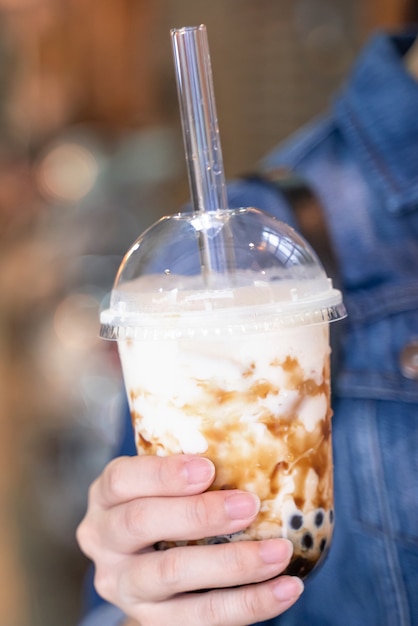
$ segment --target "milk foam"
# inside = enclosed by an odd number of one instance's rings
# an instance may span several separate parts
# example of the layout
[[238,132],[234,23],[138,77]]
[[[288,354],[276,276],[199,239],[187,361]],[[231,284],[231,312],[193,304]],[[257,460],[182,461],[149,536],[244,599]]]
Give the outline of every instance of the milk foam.
[[[274,364],[290,357],[297,359],[304,379],[313,379],[319,385],[325,361],[329,353],[327,325],[303,327],[282,332],[260,333],[239,338],[233,337],[215,341],[198,341],[184,340],[120,342],[119,348],[125,382],[130,400],[131,410],[142,416],[140,427],[142,434],[147,438],[162,440],[169,438],[171,444],[178,439],[174,452],[203,453],[207,448],[199,435],[202,419],[197,415],[186,415],[183,407],[198,402],[201,393],[200,382],[206,381],[227,391],[248,391],[253,379],[242,375],[250,369],[258,379],[265,381],[279,390],[277,394],[267,394],[265,398],[259,399],[249,407],[247,402],[238,401],[234,409],[243,422],[256,423],[264,410],[281,415],[289,415],[301,398],[298,390],[288,389],[285,372]],[[327,398],[322,394],[313,398],[303,400],[299,418],[308,432],[312,432],[314,425],[327,414]],[[217,411],[218,419],[222,419],[223,408]]]
[[[181,335],[190,337],[225,334],[240,334],[244,330],[267,331],[286,326],[309,325],[337,319],[344,315],[340,291],[333,289],[325,274],[300,280],[283,277],[274,270],[261,271],[263,280],[259,279],[257,272],[237,272],[234,276],[234,287],[220,286],[211,290],[202,285],[202,276],[186,276],[158,275],[146,276],[118,284],[112,291],[110,308],[101,312],[101,335],[108,339],[162,339]],[[304,268],[305,275],[310,271]]]

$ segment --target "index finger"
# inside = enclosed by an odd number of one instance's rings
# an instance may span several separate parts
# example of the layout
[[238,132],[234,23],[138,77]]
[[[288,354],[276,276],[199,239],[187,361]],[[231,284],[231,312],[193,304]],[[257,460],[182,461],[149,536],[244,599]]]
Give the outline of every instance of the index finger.
[[157,496],[181,496],[200,493],[208,488],[214,479],[215,471],[213,463],[208,459],[202,457],[190,455],[175,455],[169,457],[147,456],[120,457],[110,462],[96,481],[92,485],[89,495],[89,504],[104,508],[109,508],[139,498]]

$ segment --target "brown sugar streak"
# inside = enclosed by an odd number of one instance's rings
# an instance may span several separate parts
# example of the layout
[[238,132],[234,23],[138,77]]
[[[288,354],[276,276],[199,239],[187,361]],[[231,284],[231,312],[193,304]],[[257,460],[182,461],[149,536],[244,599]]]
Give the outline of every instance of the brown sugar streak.
[[[194,416],[202,422],[201,433],[208,443],[208,450],[203,454],[214,461],[217,473],[212,489],[234,488],[251,490],[257,492],[262,501],[273,501],[288,482],[291,476],[294,486],[292,496],[296,506],[302,510],[307,503],[309,478],[314,470],[317,477],[317,487],[314,494],[309,493],[309,502],[311,507],[322,507],[327,510],[332,508],[331,412],[330,407],[329,358],[325,364],[319,384],[312,378],[304,378],[303,370],[296,358],[287,357],[282,363],[275,359],[271,364],[285,372],[285,389],[298,391],[298,397],[288,414],[273,413],[261,402],[269,396],[279,396],[280,387],[265,379],[254,380],[246,390],[226,390],[210,381],[198,380],[195,385],[202,391],[198,401],[186,404],[182,408],[185,414]],[[299,413],[304,398],[317,396],[322,393],[328,401],[326,413],[309,432],[300,420]],[[137,440],[139,453],[152,454],[160,453],[165,449],[161,443],[147,441],[142,433]],[[252,362],[241,375],[245,380],[256,375],[255,367]],[[133,413],[133,419],[140,432],[141,417]],[[251,417],[248,422],[243,419],[243,407],[247,408]],[[254,422],[264,427],[264,431],[254,427]],[[260,513],[256,524],[264,517]],[[268,509],[264,515],[268,517]]]

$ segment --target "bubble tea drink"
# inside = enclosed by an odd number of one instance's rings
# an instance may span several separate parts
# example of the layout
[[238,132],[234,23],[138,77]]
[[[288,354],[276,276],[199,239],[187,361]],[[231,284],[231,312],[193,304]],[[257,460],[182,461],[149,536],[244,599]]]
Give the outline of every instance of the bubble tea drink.
[[[203,538],[195,543],[213,543],[287,536],[294,544],[294,555],[287,572],[304,577],[321,561],[330,543],[333,525],[333,477],[331,435],[329,323],[345,316],[340,292],[333,288],[312,248],[289,226],[254,208],[227,209],[205,28],[179,29],[172,32],[194,211],[162,218],[137,240],[122,262],[111,296],[110,307],[101,314],[101,336],[117,340],[139,454],[168,455],[186,453],[201,454],[213,460],[217,473],[212,489],[241,489],[259,494],[262,510],[249,528],[233,535]],[[173,546],[168,536],[158,547]]]

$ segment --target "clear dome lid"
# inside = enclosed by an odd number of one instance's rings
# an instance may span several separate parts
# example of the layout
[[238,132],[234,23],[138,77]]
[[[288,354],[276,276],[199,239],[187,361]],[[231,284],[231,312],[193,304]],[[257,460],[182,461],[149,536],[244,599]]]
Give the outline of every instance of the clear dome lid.
[[228,209],[206,30],[205,25],[171,30],[183,132],[193,211],[162,218],[141,235],[123,259],[111,294],[110,307],[101,313],[101,337],[115,340],[191,336],[207,336],[273,329],[281,326],[322,323],[340,319],[345,316],[341,293],[334,289],[314,251],[292,228],[255,208]]
[[314,324],[338,320],[346,315],[340,291],[334,289],[317,256],[309,244],[288,225],[255,208],[242,208],[213,212],[181,213],[161,219],[141,235],[125,256],[119,269],[111,295],[109,308],[101,312],[101,336],[108,339],[138,339],[145,336],[165,336],[202,333],[241,332],[248,329],[267,330],[281,326]]

